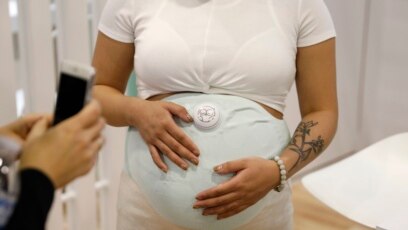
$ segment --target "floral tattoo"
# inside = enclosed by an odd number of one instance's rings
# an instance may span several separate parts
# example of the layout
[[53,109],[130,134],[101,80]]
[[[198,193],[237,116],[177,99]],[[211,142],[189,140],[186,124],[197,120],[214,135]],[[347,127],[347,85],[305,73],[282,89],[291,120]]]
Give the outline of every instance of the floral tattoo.
[[313,151],[314,155],[319,155],[322,151],[324,147],[324,141],[320,135],[314,140],[307,141],[305,137],[310,136],[311,128],[319,124],[317,122],[309,121],[307,122],[301,122],[295,131],[294,135],[291,140],[289,144],[289,149],[297,153],[299,157],[294,167],[295,167],[303,161],[307,160],[307,159]]

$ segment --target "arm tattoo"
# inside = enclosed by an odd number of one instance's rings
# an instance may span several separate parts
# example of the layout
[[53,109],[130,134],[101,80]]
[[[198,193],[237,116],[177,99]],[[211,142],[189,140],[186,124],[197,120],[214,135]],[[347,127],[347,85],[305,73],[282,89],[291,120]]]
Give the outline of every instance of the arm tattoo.
[[309,121],[307,122],[301,122],[297,128],[289,144],[289,149],[297,153],[299,157],[296,163],[292,168],[296,167],[299,164],[303,161],[307,160],[307,159],[312,152],[316,155],[319,155],[322,151],[324,147],[324,141],[320,135],[314,140],[307,141],[306,137],[310,135],[311,128],[319,124],[317,122]]

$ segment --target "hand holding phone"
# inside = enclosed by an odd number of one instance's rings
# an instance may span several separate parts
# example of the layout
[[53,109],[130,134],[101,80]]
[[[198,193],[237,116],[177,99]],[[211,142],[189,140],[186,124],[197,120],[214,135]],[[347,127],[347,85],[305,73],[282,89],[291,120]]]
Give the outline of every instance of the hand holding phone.
[[76,114],[83,108],[85,104],[89,102],[91,98],[91,90],[95,73],[95,71],[93,67],[71,61],[63,61],[61,64],[60,74],[60,78],[58,90],[57,100],[55,108],[53,126],[64,120]]

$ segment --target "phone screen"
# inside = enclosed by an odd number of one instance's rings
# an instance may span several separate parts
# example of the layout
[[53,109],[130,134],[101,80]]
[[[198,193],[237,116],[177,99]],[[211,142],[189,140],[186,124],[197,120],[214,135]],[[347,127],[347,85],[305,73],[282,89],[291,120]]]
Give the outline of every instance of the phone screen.
[[55,125],[64,120],[74,115],[80,111],[84,107],[87,90],[87,81],[83,79],[79,78],[63,72],[61,74],[58,92],[56,105],[55,109],[53,125]]

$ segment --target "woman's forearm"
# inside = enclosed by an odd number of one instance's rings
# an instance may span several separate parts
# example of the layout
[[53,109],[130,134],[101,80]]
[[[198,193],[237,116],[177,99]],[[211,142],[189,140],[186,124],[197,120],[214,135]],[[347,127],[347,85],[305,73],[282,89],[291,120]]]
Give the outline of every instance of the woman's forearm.
[[95,85],[93,91],[93,96],[100,102],[103,109],[102,113],[106,120],[109,125],[120,127],[121,126],[129,126],[133,124],[131,120],[132,116],[132,111],[135,111],[134,108],[140,105],[144,100],[134,97],[130,97],[126,96],[115,88],[103,85]]
[[337,121],[338,117],[337,112],[331,111],[317,111],[304,116],[302,120],[295,131],[289,144],[281,154],[281,158],[285,163],[289,178],[312,161],[322,153],[328,146],[334,137],[337,127]]

